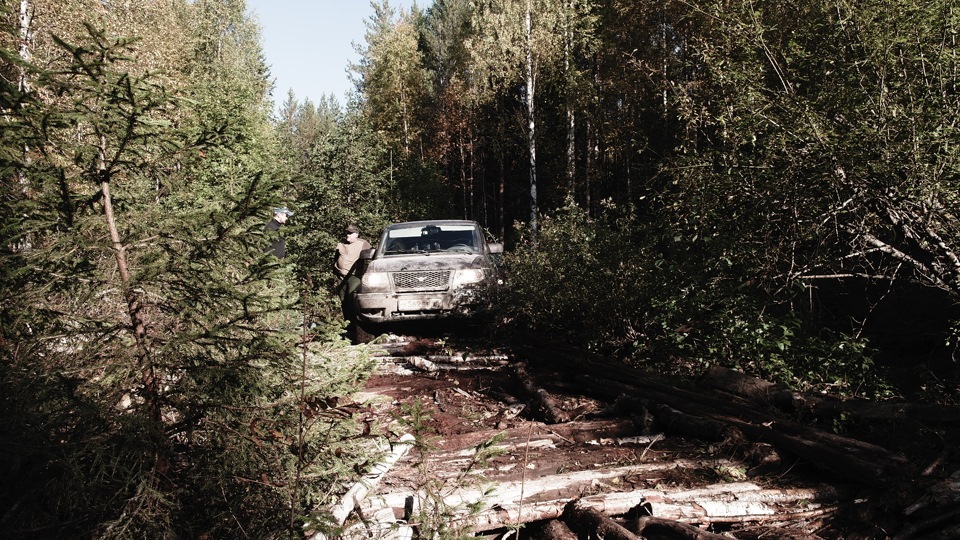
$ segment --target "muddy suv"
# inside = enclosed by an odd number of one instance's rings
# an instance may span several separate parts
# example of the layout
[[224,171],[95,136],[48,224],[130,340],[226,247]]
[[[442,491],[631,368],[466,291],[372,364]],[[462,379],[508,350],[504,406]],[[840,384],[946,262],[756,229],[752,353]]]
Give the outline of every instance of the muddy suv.
[[377,246],[362,253],[361,258],[365,263],[360,284],[352,298],[354,312],[362,325],[369,327],[387,323],[472,316],[480,312],[499,279],[498,258],[503,249],[502,244],[486,242],[483,232],[476,222],[461,220],[440,220],[397,223],[386,228]]

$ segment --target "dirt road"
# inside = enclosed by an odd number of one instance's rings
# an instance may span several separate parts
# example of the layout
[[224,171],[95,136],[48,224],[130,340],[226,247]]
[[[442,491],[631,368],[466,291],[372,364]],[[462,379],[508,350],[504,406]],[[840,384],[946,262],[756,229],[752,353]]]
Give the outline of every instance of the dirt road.
[[[374,348],[381,365],[357,400],[370,406],[391,432],[384,460],[347,494],[333,511],[354,528],[345,537],[406,537],[427,532],[529,538],[589,537],[630,538],[954,538],[958,521],[952,503],[960,500],[960,488],[951,481],[953,452],[940,433],[941,449],[918,438],[892,449],[864,439],[833,433],[801,419],[802,410],[786,411],[746,399],[745,392],[637,373],[613,360],[596,358],[566,346],[548,343],[492,348],[475,343],[397,337]],[[767,385],[765,398],[779,395]],[[910,449],[924,448],[921,455],[909,455]],[[901,437],[888,430],[887,441]]]

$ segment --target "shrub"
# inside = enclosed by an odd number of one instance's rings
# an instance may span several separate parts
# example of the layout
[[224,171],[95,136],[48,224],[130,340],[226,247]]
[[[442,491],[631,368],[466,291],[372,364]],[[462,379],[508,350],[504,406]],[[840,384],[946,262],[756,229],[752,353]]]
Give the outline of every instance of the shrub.
[[607,203],[602,214],[594,219],[574,205],[568,205],[557,216],[544,218],[536,242],[521,230],[518,248],[505,259],[509,276],[508,294],[504,295],[505,316],[514,328],[556,334],[584,343],[591,349],[619,354],[646,368],[695,376],[711,365],[726,366],[796,388],[828,389],[834,392],[881,394],[890,391],[873,363],[872,352],[865,341],[809,325],[794,301],[802,289],[767,292],[752,276],[751,268],[717,237],[654,229]]

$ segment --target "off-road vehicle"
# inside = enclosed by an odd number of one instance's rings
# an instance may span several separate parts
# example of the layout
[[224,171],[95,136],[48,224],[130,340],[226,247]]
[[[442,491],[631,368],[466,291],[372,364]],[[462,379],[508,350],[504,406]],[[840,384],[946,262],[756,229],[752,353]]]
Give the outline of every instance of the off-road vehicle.
[[349,300],[361,326],[370,329],[388,323],[475,316],[483,310],[499,280],[499,255],[504,250],[501,243],[488,243],[480,226],[475,221],[459,220],[437,220],[398,223],[387,226],[377,246],[362,253],[363,266],[360,285]]

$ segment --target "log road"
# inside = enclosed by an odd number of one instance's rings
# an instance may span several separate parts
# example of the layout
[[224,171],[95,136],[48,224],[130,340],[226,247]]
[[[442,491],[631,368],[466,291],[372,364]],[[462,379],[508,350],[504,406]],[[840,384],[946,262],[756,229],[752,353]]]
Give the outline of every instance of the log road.
[[[912,404],[845,402],[791,392],[732,371],[715,369],[701,380],[682,380],[646,373],[556,342],[531,340],[494,350],[456,349],[441,340],[393,337],[389,342],[371,346],[381,366],[355,399],[388,427],[383,461],[344,493],[336,505],[320,510],[345,526],[340,538],[409,538],[428,532],[498,538],[716,539],[720,538],[863,539],[960,538],[960,474],[951,437],[960,421],[957,408]],[[839,418],[858,428],[843,434],[833,432]]]

